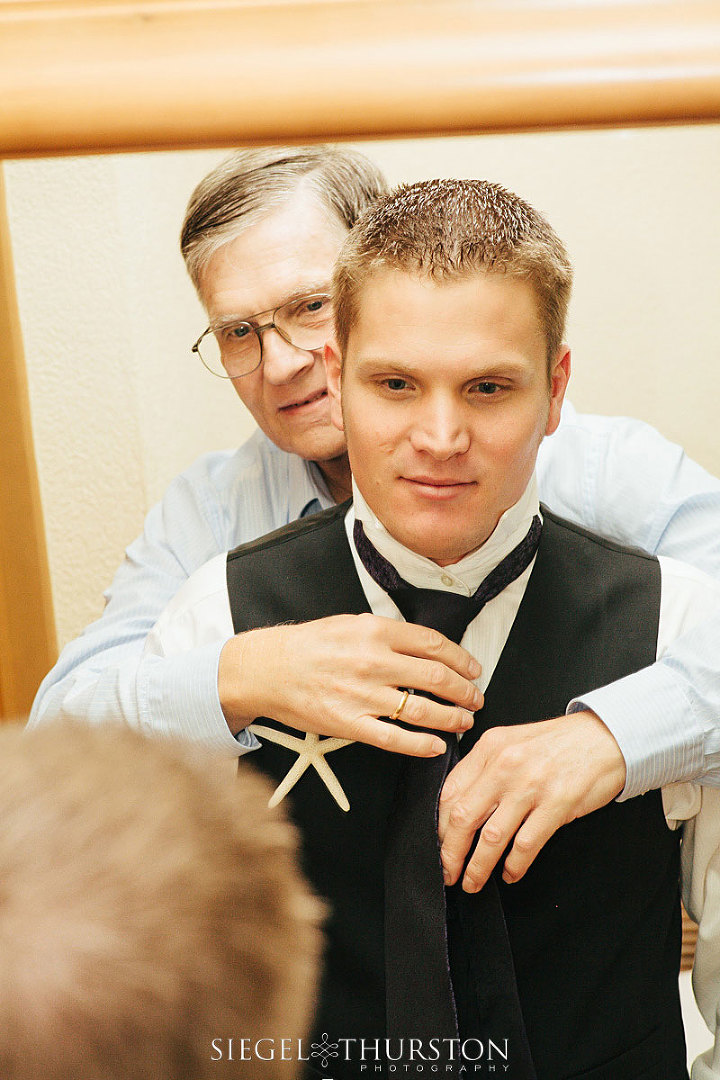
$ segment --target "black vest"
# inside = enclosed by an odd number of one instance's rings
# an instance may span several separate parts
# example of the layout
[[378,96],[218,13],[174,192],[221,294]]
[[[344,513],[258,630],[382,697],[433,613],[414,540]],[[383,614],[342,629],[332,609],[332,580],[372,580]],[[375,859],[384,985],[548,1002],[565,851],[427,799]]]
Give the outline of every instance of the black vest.
[[[678,988],[680,954],[679,835],[667,829],[658,791],[607,807],[565,826],[549,841],[521,882],[501,888],[525,1022],[539,1080],[688,1080]],[[660,574],[657,560],[606,541],[558,518],[543,508],[544,528],[537,559],[520,608],[471,732],[460,741],[463,754],[488,727],[537,721],[564,713],[568,700],[647,666],[655,660],[660,598]],[[313,1040],[365,1039],[368,1065],[361,1070],[357,1043],[344,1063],[345,1042],[322,1075],[338,1078],[374,1077],[373,1040],[385,1037],[383,851],[400,758],[361,744],[353,744],[331,753],[327,759],[349,798],[350,812],[344,814],[311,767],[287,797],[286,804],[302,835],[304,869],[317,892],[331,903],[325,966]],[[226,568],[235,631],[370,610],[356,574],[344,527],[346,504],[288,526],[229,554]],[[268,742],[246,758],[278,784],[296,759],[292,752]],[[496,1050],[491,1070],[487,1046],[479,1060],[453,1076],[513,1076]],[[472,962],[483,963],[480,947]]]

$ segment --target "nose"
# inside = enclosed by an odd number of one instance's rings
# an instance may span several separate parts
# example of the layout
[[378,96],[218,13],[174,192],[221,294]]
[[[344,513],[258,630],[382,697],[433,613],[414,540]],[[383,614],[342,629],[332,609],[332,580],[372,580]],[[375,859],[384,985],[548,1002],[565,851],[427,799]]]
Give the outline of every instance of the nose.
[[470,434],[462,406],[451,398],[444,396],[438,396],[424,402],[419,410],[410,434],[410,440],[413,447],[418,453],[427,453],[437,460],[444,461],[465,453],[470,447]]
[[263,362],[263,375],[266,380],[274,385],[282,385],[290,382],[313,366],[317,358],[313,352],[300,349],[288,342],[277,330],[273,325],[262,330]]

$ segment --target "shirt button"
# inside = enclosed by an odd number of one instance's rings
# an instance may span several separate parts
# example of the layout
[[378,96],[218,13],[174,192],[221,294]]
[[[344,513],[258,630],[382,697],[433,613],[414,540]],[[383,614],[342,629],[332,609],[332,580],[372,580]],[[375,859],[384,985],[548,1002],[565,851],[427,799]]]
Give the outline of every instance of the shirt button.
[[442,574],[441,579],[443,585],[448,586],[453,585],[453,578],[446,574]]

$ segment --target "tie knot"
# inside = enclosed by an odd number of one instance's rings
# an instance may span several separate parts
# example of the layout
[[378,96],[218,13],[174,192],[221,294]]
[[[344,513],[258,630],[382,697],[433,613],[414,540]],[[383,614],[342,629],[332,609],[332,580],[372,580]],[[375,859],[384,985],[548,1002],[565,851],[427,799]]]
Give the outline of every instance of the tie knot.
[[443,590],[417,588],[405,582],[400,586],[389,593],[406,621],[433,628],[441,632],[445,636],[459,644],[469,624],[479,612],[474,598]]

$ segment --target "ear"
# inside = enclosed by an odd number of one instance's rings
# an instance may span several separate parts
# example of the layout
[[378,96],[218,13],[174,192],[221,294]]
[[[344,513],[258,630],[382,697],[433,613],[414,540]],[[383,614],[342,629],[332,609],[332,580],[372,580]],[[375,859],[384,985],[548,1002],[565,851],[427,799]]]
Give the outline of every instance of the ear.
[[545,435],[550,435],[557,429],[560,419],[562,405],[570,376],[571,366],[571,355],[569,347],[563,343],[558,350],[551,373],[550,386],[550,405]]
[[342,360],[340,352],[335,340],[331,339],[324,346],[324,359],[330,406],[331,421],[340,431],[344,431],[341,400]]

